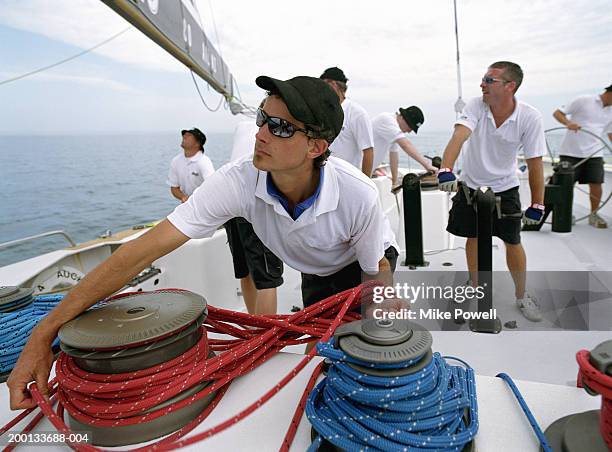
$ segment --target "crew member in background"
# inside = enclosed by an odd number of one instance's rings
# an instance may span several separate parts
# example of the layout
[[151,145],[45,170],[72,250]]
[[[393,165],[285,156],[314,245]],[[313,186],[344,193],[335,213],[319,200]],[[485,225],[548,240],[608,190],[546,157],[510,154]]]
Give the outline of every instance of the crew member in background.
[[517,159],[519,149],[522,145],[528,168],[531,202],[523,216],[523,221],[528,224],[540,223],[544,210],[544,179],[542,157],[546,151],[542,116],[535,108],[517,99],[514,95],[522,83],[523,73],[519,65],[504,60],[490,65],[481,82],[482,97],[471,99],[464,108],[460,118],[456,121],[453,134],[444,151],[441,168],[438,174],[439,188],[444,191],[457,191],[457,181],[452,169],[465,142],[461,182],[468,190],[461,189],[453,198],[446,231],[458,236],[467,237],[466,250],[467,261],[472,283],[477,282],[478,261],[477,218],[473,205],[468,205],[466,194],[471,197],[479,187],[490,187],[495,194],[501,198],[501,213],[512,217],[500,218],[493,214],[493,234],[505,243],[507,264],[514,281],[517,306],[525,318],[531,321],[540,321],[542,316],[535,299],[526,292],[526,255],[520,241],[521,221],[521,206],[517,173]]
[[344,114],[344,120],[341,132],[336,138],[330,148],[333,156],[341,158],[358,168],[368,177],[372,175],[374,154],[372,127],[369,116],[364,108],[346,96],[348,80],[342,70],[336,67],[332,67],[325,70],[320,77],[329,85],[339,98]]
[[374,158],[373,167],[376,168],[381,164],[383,160],[389,159],[392,176],[392,186],[398,185],[399,148],[423,166],[428,171],[437,172],[437,168],[433,167],[430,161],[421,154],[407,137],[407,134],[412,131],[416,134],[419,128],[424,122],[424,116],[420,108],[416,106],[411,106],[407,108],[399,108],[399,113],[382,113],[374,117],[372,121],[373,134],[374,138]]
[[[227,234],[229,247],[232,255],[235,278],[239,279],[243,298],[248,312],[252,314],[277,314],[277,289],[283,282],[283,262],[264,245],[254,231],[251,223],[241,216],[230,220],[224,225]],[[239,122],[236,128],[230,162],[234,162],[247,155],[253,157],[256,139],[255,137],[259,129],[253,119]],[[263,100],[259,108],[263,107]]]
[[567,161],[573,165],[588,157],[588,159],[575,169],[575,180],[581,184],[589,184],[591,211],[589,218],[589,224],[597,228],[608,228],[607,222],[596,213],[600,205],[602,194],[602,184],[604,180],[604,170],[603,151],[600,140],[587,133],[577,133],[581,129],[585,129],[600,138],[605,132],[612,141],[612,85],[609,85],[601,95],[584,95],[576,98],[553,113],[554,118],[568,128],[561,144],[559,152],[561,161]]
[[170,187],[171,194],[182,203],[186,202],[196,188],[200,186],[205,179],[215,172],[214,167],[209,157],[204,154],[204,145],[206,141],[206,135],[197,128],[193,128],[192,130],[181,130],[182,138],[181,146],[184,151],[176,155],[171,162],[167,182]]

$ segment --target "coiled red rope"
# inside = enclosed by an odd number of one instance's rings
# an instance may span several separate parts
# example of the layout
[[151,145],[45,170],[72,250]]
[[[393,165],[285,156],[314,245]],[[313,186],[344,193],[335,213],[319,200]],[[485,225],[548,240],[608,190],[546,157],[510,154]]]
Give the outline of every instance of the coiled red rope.
[[[64,420],[65,411],[80,422],[99,427],[125,426],[149,421],[180,409],[217,391],[209,406],[195,419],[179,430],[157,442],[135,450],[173,450],[209,437],[237,423],[269,400],[303,369],[316,354],[315,348],[291,371],[263,396],[240,413],[214,427],[189,437],[184,437],[205,419],[220,401],[232,380],[248,372],[266,361],[287,345],[303,344],[314,339],[328,340],[341,323],[359,319],[359,315],[348,311],[359,306],[371,297],[376,282],[370,282],[330,297],[294,314],[288,315],[258,316],[208,306],[208,315],[199,342],[187,352],[172,360],[147,369],[121,374],[99,374],[82,371],[74,362],[73,358],[61,353],[56,364],[56,377],[49,383],[51,400],[44,399],[34,382],[28,388],[41,411],[22,431],[29,432],[45,415],[58,431],[68,436],[71,432]],[[184,391],[203,382],[211,382],[208,386],[190,397],[149,413],[145,412]],[[281,449],[287,451],[296,432],[309,389],[307,388],[290,425]],[[0,436],[18,423],[33,410],[26,410],[0,430]],[[96,451],[101,450],[89,444],[67,444],[74,449],[81,451]],[[210,339],[206,332],[232,335],[235,339]],[[321,370],[319,365],[308,384],[311,388]],[[209,350],[221,353],[208,360]],[[9,445],[4,450],[11,450],[15,445]],[[166,292],[177,289],[157,291]]]
[[578,387],[585,385],[590,389],[602,396],[602,402],[600,416],[600,431],[605,442],[608,448],[612,451],[612,377],[602,372],[593,366],[590,362],[590,352],[587,350],[581,350],[575,355],[580,368],[578,379]]

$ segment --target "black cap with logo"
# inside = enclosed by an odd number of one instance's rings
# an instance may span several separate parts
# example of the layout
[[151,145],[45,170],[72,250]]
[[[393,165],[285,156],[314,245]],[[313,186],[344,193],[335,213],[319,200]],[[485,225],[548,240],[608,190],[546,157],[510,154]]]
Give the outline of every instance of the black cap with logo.
[[417,133],[418,129],[424,122],[424,117],[423,113],[419,107],[415,106],[411,106],[407,108],[399,108],[399,112],[403,118],[414,132]]
[[189,133],[193,135],[199,142],[200,143],[200,147],[203,151],[206,140],[206,137],[204,133],[199,129],[194,127],[195,128],[193,128],[189,130],[182,130],[180,135],[184,135],[185,133]]
[[259,76],[256,80],[256,84],[267,91],[278,92],[293,117],[304,123],[306,128],[314,132],[317,138],[326,139],[330,144],[341,131],[344,118],[344,114],[337,95],[323,80],[317,78],[305,76],[300,76],[284,81],[265,76]]

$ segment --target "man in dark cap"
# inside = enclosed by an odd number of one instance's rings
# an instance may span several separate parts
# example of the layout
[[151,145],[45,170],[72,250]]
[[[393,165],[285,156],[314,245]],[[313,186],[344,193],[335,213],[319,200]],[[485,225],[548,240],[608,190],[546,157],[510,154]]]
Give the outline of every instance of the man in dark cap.
[[363,273],[375,275],[385,271],[388,284],[398,254],[394,236],[382,212],[375,184],[348,163],[330,156],[328,147],[342,129],[343,113],[337,96],[321,79],[309,77],[297,77],[284,81],[262,76],[255,83],[269,93],[263,106],[257,113],[258,131],[253,155],[226,164],[205,181],[185,203],[178,206],[168,217],[142,236],[123,245],[72,289],[66,297],[33,331],[8,381],[12,410],[36,405],[25,386],[34,379],[44,395],[48,393],[47,382],[52,361],[51,344],[61,326],[94,304],[120,289],[147,265],[193,238],[211,237],[222,224],[235,217],[242,217],[251,223],[255,232],[264,244],[285,263],[302,272],[302,295],[305,306],[360,283]]
[[373,169],[372,163],[374,158],[372,125],[365,109],[351,99],[346,97],[347,85],[348,80],[342,70],[337,67],[327,68],[319,77],[326,82],[338,96],[344,113],[344,119],[341,132],[330,146],[332,155],[347,161],[362,171],[366,176],[370,177]]
[[[612,141],[612,85],[609,85],[601,95],[586,95],[580,96],[553,112],[553,117],[568,129],[561,144],[559,151],[561,161],[567,161],[574,166],[581,162],[576,168],[574,176],[576,181],[581,184],[589,184],[591,211],[589,218],[589,224],[597,228],[607,228],[608,224],[597,212],[600,205],[602,194],[602,185],[604,181],[604,162],[601,142],[595,136],[600,137],[606,133]],[[577,133],[582,128],[596,136],[585,133]]]
[[181,130],[182,140],[181,145],[183,151],[176,155],[171,162],[167,183],[170,186],[171,194],[183,204],[201,183],[214,172],[214,167],[209,157],[204,154],[204,145],[206,141],[206,136],[199,128],[193,128],[190,130]]
[[392,186],[396,186],[398,182],[399,152],[400,147],[407,154],[423,166],[427,171],[431,171],[435,173],[437,169],[431,165],[430,161],[421,154],[407,137],[407,134],[413,131],[416,134],[419,128],[424,122],[424,116],[420,108],[416,106],[411,106],[407,108],[400,108],[398,113],[382,113],[374,117],[372,121],[374,140],[374,160],[373,164],[374,168],[378,167],[384,160],[389,159],[392,176]]

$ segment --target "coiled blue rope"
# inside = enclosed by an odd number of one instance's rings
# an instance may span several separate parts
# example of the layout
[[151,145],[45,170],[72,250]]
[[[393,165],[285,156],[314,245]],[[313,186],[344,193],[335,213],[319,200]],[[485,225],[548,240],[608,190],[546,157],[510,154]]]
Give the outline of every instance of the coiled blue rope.
[[[349,363],[377,369],[399,369],[414,365],[423,358],[392,364],[380,365],[362,361],[348,356],[334,347],[332,340],[317,345],[318,353],[331,361],[327,376],[313,390],[306,404],[307,417],[319,435],[308,451],[317,451],[322,438],[345,450],[428,451],[461,451],[465,445],[475,437],[478,429],[477,408],[474,370],[470,367],[449,366],[439,353],[434,353],[432,361],[417,373],[403,376],[383,377],[365,374],[350,367]],[[468,410],[468,423],[463,417]]]
[[506,382],[518,401],[521,408],[526,416],[536,435],[544,452],[553,452],[553,451],[540,427],[519,390],[509,375],[504,373],[500,373],[495,376],[500,378]]
[[[59,294],[57,295],[43,295],[34,297],[34,301],[29,305],[19,310],[7,313],[0,313],[0,372],[7,372],[11,370],[15,364],[23,348],[26,343],[33,328],[62,300],[64,295]],[[57,337],[53,343],[54,347],[60,343]]]

